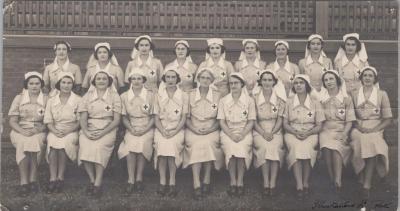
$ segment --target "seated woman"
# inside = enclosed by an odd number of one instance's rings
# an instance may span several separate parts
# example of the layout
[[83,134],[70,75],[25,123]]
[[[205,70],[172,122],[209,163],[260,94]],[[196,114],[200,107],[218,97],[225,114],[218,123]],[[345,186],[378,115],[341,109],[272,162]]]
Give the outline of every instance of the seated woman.
[[16,149],[16,161],[18,165],[20,176],[20,180],[19,195],[23,197],[27,196],[32,192],[37,192],[39,189],[37,174],[38,165],[41,159],[41,154],[44,150],[44,143],[46,136],[46,128],[43,122],[44,113],[47,100],[47,96],[43,95],[41,90],[44,86],[44,82],[40,73],[36,72],[29,72],[25,74],[24,87],[22,93],[16,96],[13,101],[8,114],[9,116],[9,123],[12,130],[10,134],[10,138],[13,145]]
[[377,87],[378,79],[378,75],[377,71],[374,67],[368,66],[362,69],[359,79],[363,85],[358,90],[352,93],[352,96],[355,108],[356,120],[355,127],[351,132],[351,145],[353,152],[352,163],[356,174],[359,175],[363,188],[363,197],[368,199],[372,183],[372,179],[375,169],[379,176],[383,177],[387,175],[389,170],[388,146],[384,139],[383,135],[384,129],[391,123],[392,113],[390,103],[387,93]]
[[58,94],[48,100],[44,117],[44,122],[47,126],[49,130],[47,138],[47,150],[46,157],[49,163],[50,177],[50,182],[47,191],[48,193],[61,192],[63,188],[64,180],[64,174],[66,167],[67,158],[74,162],[77,160],[78,146],[78,139],[79,117],[77,113],[78,104],[80,103],[81,97],[75,94],[72,90],[74,86],[74,77],[72,73],[68,72],[61,72],[58,76],[59,78],[54,87],[58,90]]
[[101,70],[96,73],[92,76],[91,86],[86,94],[82,97],[82,102],[77,109],[80,114],[80,122],[81,130],[79,136],[79,143],[78,164],[83,163],[85,169],[90,179],[90,184],[87,186],[86,193],[97,198],[101,196],[102,192],[101,188],[104,170],[106,168],[112,152],[114,148],[114,144],[116,140],[116,136],[117,128],[120,122],[121,109],[121,100],[113,84],[113,80],[111,76],[108,72]]
[[[204,68],[206,69],[199,70],[196,77],[199,87],[189,93],[189,112],[188,119],[186,123],[185,140],[185,146],[183,164],[184,168],[191,166],[193,175],[194,198],[198,199],[210,193],[210,183],[211,169],[214,163],[215,168],[218,170],[222,167],[223,161],[223,156],[222,151],[220,148],[219,125],[217,119],[218,105],[220,98],[219,92],[210,87],[215,78],[211,70]],[[200,184],[200,174],[203,166],[204,171],[204,175],[202,184]]]
[[246,169],[249,169],[252,157],[253,138],[252,133],[253,126],[256,119],[255,105],[253,100],[247,93],[245,85],[245,80],[242,74],[238,72],[235,72],[230,74],[229,83],[231,92],[219,101],[217,120],[219,120],[221,128],[220,136],[221,140],[221,147],[225,155],[225,163],[229,171],[230,177],[230,186],[226,193],[231,196],[243,196],[245,192],[243,181],[244,174]]

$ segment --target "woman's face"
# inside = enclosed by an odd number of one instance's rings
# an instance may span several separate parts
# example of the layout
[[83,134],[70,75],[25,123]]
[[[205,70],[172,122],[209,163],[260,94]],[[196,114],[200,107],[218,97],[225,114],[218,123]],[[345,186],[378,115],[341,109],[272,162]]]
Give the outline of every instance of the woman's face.
[[278,44],[278,45],[275,50],[277,60],[278,59],[286,59],[287,53],[287,49],[285,45],[283,44]]
[[176,86],[177,82],[177,73],[174,71],[167,71],[165,74],[165,79],[166,87],[171,87]]
[[61,43],[60,45],[59,43],[56,47],[55,54],[58,59],[66,59],[68,56],[68,52],[67,48],[68,49],[66,45]]
[[68,77],[65,77],[61,79],[60,84],[60,91],[64,93],[70,93],[73,87],[73,81],[72,79]]
[[150,50],[151,46],[150,41],[146,39],[142,39],[142,41],[141,39],[138,45],[138,49],[141,55],[149,55]]
[[357,44],[355,40],[347,39],[345,42],[345,50],[346,54],[351,55],[355,54],[357,49]]
[[210,55],[211,57],[216,59],[220,57],[221,55],[221,53],[222,49],[220,45],[216,44],[211,44],[209,48],[210,50]]
[[139,88],[143,87],[144,82],[143,77],[142,75],[138,74],[133,74],[130,78],[131,84],[133,89],[134,88]]
[[246,55],[246,57],[251,58],[255,57],[257,52],[257,45],[255,43],[251,42],[248,42],[245,44],[244,51]]
[[242,88],[242,82],[238,79],[235,77],[230,77],[229,81],[230,89],[232,93],[236,93],[241,92]]
[[108,87],[109,81],[108,75],[106,73],[100,72],[95,75],[95,87],[99,89],[106,89]]
[[324,75],[323,81],[327,89],[333,89],[337,88],[337,81],[335,76],[331,73],[328,73]]
[[294,81],[293,85],[294,85],[295,90],[297,94],[305,93],[306,91],[306,81],[300,78],[296,78]]
[[103,47],[99,47],[97,51],[97,55],[98,61],[104,62],[108,62],[109,58],[109,53],[107,48]]
[[264,76],[261,79],[261,85],[263,89],[269,90],[273,88],[274,84],[274,80],[272,75],[267,73],[262,75]]
[[199,78],[199,82],[201,87],[209,87],[213,80],[213,78],[210,72],[208,71],[204,71],[198,76]]
[[183,59],[186,58],[187,53],[188,51],[187,47],[183,44],[178,44],[175,49],[176,54],[177,58]]
[[310,51],[313,53],[317,54],[321,52],[322,48],[322,43],[320,39],[319,38],[315,38],[311,40],[310,43],[309,48],[310,46]]
[[39,78],[35,77],[31,78],[30,78],[27,84],[27,88],[30,93],[37,94],[40,92],[41,88],[41,82]]
[[375,78],[375,74],[374,73],[372,70],[366,70],[362,73],[362,77],[361,79],[364,86],[370,86],[374,85]]

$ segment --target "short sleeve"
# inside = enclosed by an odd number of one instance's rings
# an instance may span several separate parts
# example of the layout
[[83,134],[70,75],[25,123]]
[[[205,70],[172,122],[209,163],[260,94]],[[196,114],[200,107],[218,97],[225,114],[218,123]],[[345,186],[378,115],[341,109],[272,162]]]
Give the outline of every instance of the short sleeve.
[[52,99],[50,99],[46,106],[44,115],[44,119],[43,120],[44,124],[46,124],[54,122],[54,119],[51,111]]
[[50,84],[50,79],[48,66],[46,66],[46,67],[43,74],[43,79],[44,83],[46,86]]
[[153,114],[159,115],[160,113],[160,108],[159,104],[158,95],[154,95],[154,99],[153,103],[154,101],[153,108]]
[[113,111],[120,114],[122,113],[122,104],[120,96],[116,93],[113,93]]
[[81,102],[78,106],[78,110],[77,108],[78,113],[85,112],[89,111],[88,110],[88,104],[89,104],[88,100],[89,96],[89,92],[87,92],[82,98]]
[[348,122],[355,121],[356,119],[355,115],[354,106],[353,102],[351,98],[346,98],[346,103],[345,107],[346,111],[346,122]]
[[183,106],[182,111],[183,114],[188,114],[189,112],[189,98],[187,93],[186,92],[182,92],[182,99],[183,103],[182,108]]
[[305,74],[305,59],[302,59],[300,60],[298,65],[300,74]]
[[284,101],[283,100],[279,100],[279,104],[278,107],[279,105],[278,110],[278,116],[282,116],[281,117],[283,116],[286,109],[285,110],[285,106],[286,106]]
[[116,77],[118,81],[118,85],[120,88],[125,86],[124,78],[124,74],[122,70],[118,65],[116,68]]
[[82,76],[81,72],[80,67],[76,65],[75,77],[75,84],[82,84]]
[[293,65],[294,74],[296,75],[301,73],[300,72],[299,67],[295,64],[293,62],[292,66]]
[[86,73],[85,74],[84,78],[82,82],[82,87],[85,88],[89,88],[90,84],[90,79],[91,75],[90,71],[91,73],[90,69],[87,69]]
[[21,95],[17,95],[14,99],[9,110],[9,111],[8,115],[11,116],[18,116],[20,115],[19,106],[21,99]]
[[232,73],[236,71],[235,70],[232,64],[228,61],[226,61],[227,65],[226,64],[227,68],[226,68],[228,76]]
[[381,91],[382,95],[381,108],[382,114],[382,118],[392,118],[392,113],[389,99],[387,93],[385,91]]
[[226,119],[224,111],[224,104],[222,100],[220,100],[218,107],[217,119]]
[[123,115],[127,115],[126,104],[127,102],[125,92],[122,96],[121,94],[121,114]]
[[326,120],[323,108],[320,102],[316,101],[314,101],[315,105],[315,110],[316,114],[315,121],[318,123],[322,122]]
[[249,109],[248,120],[256,120],[256,112],[255,103],[253,98],[249,98]]
[[282,114],[282,117],[287,118],[289,118],[289,104],[287,101],[284,106],[284,110]]
[[236,61],[234,65],[234,68],[236,72],[239,72],[240,70],[240,64],[241,62],[240,61]]
[[124,81],[124,82],[128,84],[129,82],[129,74],[131,70],[132,66],[132,62],[134,61],[132,61],[128,62],[125,72]]

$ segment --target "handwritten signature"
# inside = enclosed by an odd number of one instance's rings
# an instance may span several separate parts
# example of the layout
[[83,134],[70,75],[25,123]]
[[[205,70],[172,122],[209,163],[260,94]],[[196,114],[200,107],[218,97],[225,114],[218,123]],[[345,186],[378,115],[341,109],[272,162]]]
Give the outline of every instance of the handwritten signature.
[[312,209],[329,208],[335,208],[339,209],[344,208],[359,208],[366,207],[367,205],[374,208],[390,208],[392,204],[390,201],[376,200],[371,201],[363,200],[359,202],[349,201],[351,200],[341,201],[333,201],[319,200],[315,200],[312,206]]

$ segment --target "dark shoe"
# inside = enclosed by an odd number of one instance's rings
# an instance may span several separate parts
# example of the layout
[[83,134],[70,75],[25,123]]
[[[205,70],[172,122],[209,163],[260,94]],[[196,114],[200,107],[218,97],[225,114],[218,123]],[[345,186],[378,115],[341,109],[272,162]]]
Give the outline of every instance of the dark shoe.
[[237,189],[237,195],[238,197],[246,195],[245,194],[245,190],[243,186],[238,186]]
[[210,184],[206,184],[204,183],[201,188],[201,192],[205,195],[207,195],[211,193],[211,191]]
[[50,181],[47,188],[47,193],[50,194],[54,192],[56,188],[56,181]]
[[304,195],[309,195],[310,193],[310,188],[308,187],[304,187],[303,190]]
[[232,185],[230,186],[229,187],[227,191],[227,194],[232,197],[233,196],[235,196],[237,192],[237,187]]
[[93,195],[93,191],[94,185],[93,183],[89,183],[86,188],[86,195],[91,196]]
[[274,187],[275,188],[270,188],[269,195],[273,197],[277,195],[276,192],[276,188]]
[[157,193],[158,194],[162,196],[165,196],[167,192],[167,186],[165,185],[160,184],[158,188]]
[[298,199],[301,199],[304,195],[303,190],[299,189],[296,191],[296,195]]
[[171,197],[176,197],[178,193],[178,190],[177,190],[175,185],[170,185],[169,187],[169,191],[168,196]]
[[25,185],[21,185],[19,186],[18,195],[21,197],[27,197],[29,195],[30,191],[30,189],[29,184],[23,184]]
[[363,199],[369,199],[370,197],[370,189],[364,188],[362,188],[362,195]]
[[202,198],[202,190],[200,187],[195,189],[194,190],[193,196],[195,200],[198,200]]
[[39,186],[38,182],[32,182],[28,185],[30,185],[31,192],[36,193],[40,192],[39,191]]
[[101,186],[93,186],[93,196],[96,198],[100,198],[102,194]]
[[55,192],[60,193],[63,191],[64,185],[64,180],[58,180],[57,182],[56,180]]
[[266,197],[269,196],[270,192],[270,188],[264,188],[262,192],[262,197]]
[[137,181],[135,184],[135,190],[140,193],[142,193],[144,190],[144,185],[142,181]]
[[134,191],[134,184],[128,183],[128,184],[125,190],[124,195],[127,196],[131,195]]

